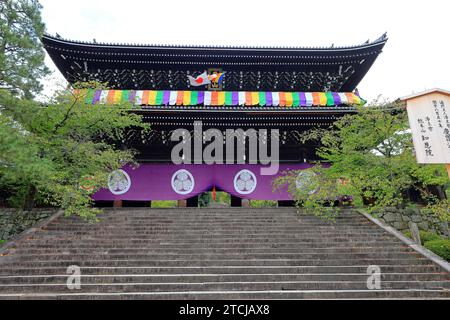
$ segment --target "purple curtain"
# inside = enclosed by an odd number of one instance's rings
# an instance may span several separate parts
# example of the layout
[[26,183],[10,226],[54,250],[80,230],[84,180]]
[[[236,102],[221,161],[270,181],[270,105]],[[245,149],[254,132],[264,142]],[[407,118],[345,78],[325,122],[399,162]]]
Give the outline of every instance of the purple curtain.
[[[290,196],[286,189],[274,192],[272,182],[278,175],[266,176],[260,174],[261,165],[240,165],[236,164],[230,165],[185,165],[163,164],[142,164],[137,168],[126,166],[113,174],[110,179],[109,188],[100,190],[93,195],[93,200],[133,200],[137,201],[158,200],[173,200],[186,199],[212,189],[213,186],[231,194],[243,198],[261,200],[291,200]],[[280,164],[278,176],[286,170],[301,170],[311,167],[311,164],[303,163],[299,164]]]

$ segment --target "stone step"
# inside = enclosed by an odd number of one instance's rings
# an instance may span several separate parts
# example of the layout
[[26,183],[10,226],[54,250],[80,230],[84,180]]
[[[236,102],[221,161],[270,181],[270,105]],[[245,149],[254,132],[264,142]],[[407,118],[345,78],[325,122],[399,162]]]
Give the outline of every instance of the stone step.
[[[92,292],[129,292],[186,291],[254,291],[291,290],[362,290],[367,289],[367,281],[344,281],[340,282],[330,281],[290,281],[278,282],[267,281],[255,282],[233,282],[182,282],[160,283],[105,283],[101,284],[97,283],[82,283],[79,292],[87,293]],[[408,289],[411,290],[440,290],[449,295],[448,284],[440,281],[381,281],[381,289],[388,290]],[[58,284],[47,283],[35,284],[28,284],[0,285],[0,294],[22,292],[43,293],[48,291],[58,293],[70,292],[74,291],[67,288],[66,282]]]
[[[201,222],[206,225],[217,225],[221,224],[230,225],[235,225],[241,222],[245,222],[250,225],[257,224],[278,225],[282,225],[290,222],[294,222],[302,226],[334,227],[335,226],[353,226],[370,227],[370,225],[367,221],[355,219],[346,219],[331,221],[305,220],[297,218],[282,219],[276,218],[265,219],[254,216],[254,217],[230,219],[203,219],[199,218],[185,219],[178,219],[174,218],[169,220],[143,219],[124,220],[120,219],[114,220],[100,220],[99,224],[106,225],[138,225],[142,223],[146,225],[193,225],[198,222]],[[68,221],[64,218],[60,218],[69,226],[82,226],[83,222],[82,220]],[[59,225],[54,222],[49,224],[49,227],[55,227]]]
[[[241,221],[245,221],[249,223],[257,222],[262,223],[282,223],[295,221],[302,225],[330,226],[350,224],[351,225],[356,225],[369,226],[371,223],[360,216],[340,218],[329,220],[322,220],[319,218],[309,218],[294,215],[281,217],[282,216],[262,216],[255,214],[254,215],[244,216],[232,216],[228,215],[220,216],[202,216],[194,215],[184,217],[180,215],[171,217],[165,216],[121,217],[99,217],[98,223],[106,225],[119,224],[136,224],[141,222],[147,224],[160,224],[183,223],[192,223],[198,221],[211,224],[222,222],[232,224]],[[80,226],[86,222],[80,218],[74,218],[60,217],[59,220],[53,221],[48,224],[50,226],[56,226],[58,225],[57,221],[63,221],[68,225]]]
[[[187,230],[173,230],[169,229],[161,230],[155,230],[150,229],[146,230],[137,230],[133,231],[121,230],[102,230],[84,231],[80,230],[72,231],[51,231],[51,237],[64,236],[89,235],[104,238],[108,236],[111,238],[118,237],[122,237],[133,232],[133,238],[144,237],[150,235],[158,235],[162,237],[174,237],[193,238],[212,237],[227,238],[231,237],[236,238],[242,238],[255,237],[257,238],[269,236],[275,238],[284,238],[288,237],[303,238],[318,239],[326,237],[334,239],[339,238],[382,238],[389,237],[383,233],[355,232],[357,233],[322,232],[319,234],[312,234],[304,232],[286,231],[261,231],[245,230],[238,232],[234,231],[227,232],[227,230],[209,230],[202,232]],[[50,235],[46,229],[40,232],[44,237]]]
[[100,226],[96,229],[87,229],[83,228],[71,229],[43,229],[39,230],[40,233],[53,234],[69,234],[82,232],[87,233],[95,233],[99,232],[103,234],[112,232],[117,233],[128,233],[132,232],[141,233],[153,233],[157,232],[163,234],[169,231],[175,234],[180,233],[186,234],[191,233],[199,234],[204,233],[229,233],[238,235],[242,233],[263,234],[273,234],[280,233],[301,234],[311,236],[318,236],[318,233],[327,235],[340,234],[348,236],[355,235],[381,235],[385,233],[376,230],[353,228],[342,228],[336,227],[324,229],[306,228],[287,228],[283,227],[277,228],[272,228],[266,225],[262,225],[260,226],[250,227],[248,226],[244,228],[236,226],[237,227],[224,227],[224,226],[200,228],[178,227],[167,226],[167,227],[152,226],[135,228],[103,228]]
[[[66,240],[71,239],[75,240],[80,239],[98,240],[108,241],[137,240],[159,239],[167,241],[173,240],[194,241],[206,241],[221,242],[225,243],[229,242],[254,241],[263,243],[266,242],[289,241],[295,241],[300,240],[310,242],[320,242],[321,238],[318,236],[313,238],[299,234],[285,235],[281,234],[273,235],[267,234],[249,235],[243,234],[233,237],[228,237],[225,235],[188,235],[172,234],[168,233],[167,235],[161,234],[146,234],[138,235],[134,234],[131,238],[125,234],[93,234],[71,234],[63,233],[59,236],[54,234],[50,235],[41,234],[28,237],[28,240],[36,239],[47,240]],[[347,242],[358,241],[385,240],[391,240],[396,239],[388,235],[379,235],[355,236],[347,237],[343,235],[341,236],[335,236],[326,238],[328,242],[336,242],[343,241]]]
[[[304,298],[311,299],[364,298],[368,299],[413,298],[450,299],[450,274],[358,213],[347,209],[334,221],[324,221],[315,216],[299,214],[295,208],[242,208],[207,209],[191,208],[178,209],[116,208],[105,210],[97,224],[90,224],[77,217],[60,217],[20,240],[0,255],[0,299],[56,298],[61,299],[124,299],[133,298],[156,299],[223,299]],[[81,290],[68,290],[66,283],[68,277],[67,268],[71,265],[82,267]],[[367,290],[367,268],[373,264],[381,267],[381,290]]]
[[[218,254],[220,253],[192,253],[170,253],[166,252],[160,253],[145,253],[141,254],[133,253],[127,253],[95,252],[74,254],[67,252],[56,252],[48,254],[15,254],[15,256],[25,261],[34,261],[44,259],[53,260],[57,260],[70,258],[72,260],[92,260],[101,259],[106,257],[110,259],[123,260],[129,259],[152,260],[178,259],[193,260],[236,259],[243,256],[240,252]],[[287,259],[310,260],[345,259],[412,259],[421,257],[418,253],[414,252],[398,253],[371,252],[361,253],[321,253],[317,252],[311,253],[300,253],[296,252],[282,253],[269,253],[265,252],[259,253],[252,252],[244,255],[247,260],[248,259]]]
[[[165,231],[169,229],[174,232],[179,231],[199,232],[216,231],[230,231],[236,233],[243,230],[255,232],[261,231],[258,225],[252,225],[242,226],[242,224],[234,226],[230,226],[222,224],[215,226],[200,226],[197,224],[190,227],[186,225],[158,225],[154,224],[144,225],[140,224],[135,226],[105,226],[99,225],[94,227],[90,226],[85,227],[81,226],[63,226],[46,227],[41,230],[50,231],[63,231],[67,232],[76,231],[95,231],[99,230],[118,231],[146,231],[150,230],[157,231]],[[340,232],[349,234],[370,233],[380,234],[384,231],[367,227],[359,227],[351,228],[335,226],[330,227],[318,227],[314,229],[317,231],[331,233],[336,233]],[[274,232],[285,231],[309,234],[313,234],[310,226],[297,226],[275,225],[268,225],[264,224],[264,232]]]
[[[364,219],[356,213],[350,214],[343,214],[332,219],[328,220],[323,220],[318,217],[310,215],[299,214],[295,212],[278,213],[276,212],[250,212],[234,213],[217,211],[211,211],[207,213],[201,213],[204,211],[188,213],[172,213],[168,212],[160,213],[153,211],[148,212],[134,213],[126,213],[116,214],[112,212],[98,215],[97,217],[104,221],[123,221],[144,220],[149,221],[158,219],[168,221],[196,219],[212,220],[217,219],[227,220],[227,218],[231,220],[236,219],[283,219],[287,220],[292,219],[296,219],[306,221],[312,221],[322,223],[320,224],[332,223],[336,221],[349,221],[353,219],[358,219],[354,221],[364,221]],[[84,220],[75,216],[63,218],[68,221],[81,222]]]
[[[203,215],[194,214],[190,215],[156,215],[152,214],[140,216],[135,215],[131,216],[105,216],[99,215],[100,223],[106,224],[117,223],[135,223],[139,222],[150,223],[176,223],[178,222],[189,223],[193,221],[202,221],[206,223],[210,223],[221,222],[230,223],[238,221],[246,221],[251,222],[255,221],[280,223],[288,221],[295,221],[306,224],[310,223],[314,225],[329,226],[348,223],[353,224],[359,223],[365,225],[370,224],[362,217],[357,215],[341,217],[329,220],[323,220],[317,217],[305,216],[292,214],[286,215],[263,215],[257,213],[249,215],[219,215],[215,214]],[[83,219],[75,217],[60,217],[68,224],[80,225],[84,223]],[[54,221],[49,223],[49,225],[57,225],[57,222]]]
[[[111,208],[103,208],[103,213],[99,214],[100,217],[106,216],[109,217],[132,217],[153,215],[174,216],[190,216],[188,215],[205,216],[215,215],[224,216],[224,215],[231,216],[238,216],[254,214],[265,215],[275,215],[280,216],[287,215],[289,216],[294,215],[298,215],[306,217],[316,218],[315,216],[307,214],[304,210],[300,210],[296,208],[280,208],[282,207],[274,208],[198,208],[187,207],[183,208],[119,208],[115,209]],[[351,209],[347,210],[341,210],[339,217],[354,216],[358,215]],[[74,216],[68,218],[75,219],[78,217]]]
[[[41,237],[39,243],[43,243],[60,242],[65,241],[75,243],[82,243],[98,241],[102,241],[103,244],[106,243],[122,242],[128,244],[148,243],[170,244],[174,245],[182,243],[187,244],[205,244],[210,243],[216,245],[224,245],[222,246],[235,245],[241,243],[245,243],[260,244],[264,246],[269,244],[288,243],[307,244],[313,246],[322,243],[320,239],[297,236],[292,236],[278,237],[273,236],[245,237],[236,237],[232,238],[208,236],[200,237],[193,237],[171,236],[166,237],[162,236],[158,237],[148,236],[135,236],[130,239],[123,238],[126,236],[103,237],[103,238],[90,235],[74,235],[71,237]],[[334,237],[327,239],[327,243],[331,244],[336,243],[351,245],[369,245],[376,242],[393,243],[396,239],[389,237],[368,237],[366,241],[362,238],[358,237],[352,238],[338,237]],[[29,238],[30,242],[34,242],[35,238]]]
[[[149,224],[160,224],[187,223],[187,224],[200,221],[207,224],[225,223],[232,224],[242,221],[250,223],[269,223],[280,224],[294,221],[302,225],[314,225],[326,227],[326,226],[347,225],[345,224],[354,225],[369,226],[371,223],[360,217],[351,217],[339,218],[332,220],[322,220],[319,218],[304,218],[300,216],[288,216],[284,217],[274,216],[259,216],[255,214],[250,216],[207,216],[203,217],[199,216],[185,217],[180,216],[166,217],[151,216],[145,217],[115,218],[107,217],[99,219],[98,223],[106,225],[125,224],[136,224],[140,223]],[[81,218],[72,219],[64,217],[60,217],[59,220],[53,221],[48,224],[50,226],[56,226],[58,225],[57,221],[63,221],[70,226],[79,226],[85,223]]]
[[[245,273],[254,274],[269,273],[273,274],[286,273],[296,273],[313,275],[320,274],[340,274],[344,275],[353,274],[363,274],[367,272],[368,265],[334,266],[286,266],[276,265],[272,266],[268,265],[258,266],[193,266],[187,267],[183,266],[163,267],[139,266],[136,265],[132,266],[115,266],[99,267],[85,266],[81,268],[82,275],[126,275],[135,274],[139,275],[146,274],[198,274],[215,273],[228,274]],[[448,273],[443,272],[440,267],[433,265],[379,265],[383,274],[409,274],[413,275],[430,274],[437,274],[448,277]],[[0,271],[0,275],[4,276],[13,275],[39,275],[66,274],[67,267],[22,267],[15,265],[11,267],[3,267]]]
[[[330,244],[316,243],[312,247],[310,243],[305,244],[291,243],[236,243],[230,243],[225,245],[219,244],[197,243],[193,244],[185,243],[172,244],[162,242],[138,244],[133,245],[127,244],[116,245],[112,242],[107,244],[96,245],[95,250],[148,250],[150,249],[161,250],[249,250],[279,249],[284,250],[290,249],[297,250],[305,250],[304,252],[316,250],[341,250],[345,249],[354,250],[378,251],[382,249],[385,251],[402,251],[404,250],[413,252],[411,248],[405,245],[397,245],[393,244],[387,245],[383,243],[354,243],[350,246],[346,243],[338,243]],[[27,250],[51,250],[53,253],[55,246],[48,243],[39,244],[33,243],[24,244],[18,247],[16,246],[8,251],[17,250],[20,252]],[[59,246],[57,250],[63,251],[68,250],[81,250],[88,251],[92,250],[92,245],[74,242],[75,243],[69,243]]]
[[[313,282],[366,282],[368,277],[367,273],[345,273],[347,274],[335,273],[330,274],[324,273],[319,274],[297,273],[292,272],[290,273],[205,273],[200,274],[196,273],[148,274],[124,274],[120,275],[112,274],[97,274],[87,275],[82,272],[81,279],[81,283],[103,284],[116,283],[193,283],[232,282],[304,282],[308,283]],[[381,282],[406,282],[429,281],[440,282],[443,287],[450,289],[450,276],[440,273],[389,273],[383,272],[380,277]],[[25,284],[66,284],[69,275],[65,273],[61,274],[49,275],[0,275],[0,285]]]
[[[28,243],[35,246],[46,245],[57,242],[61,243],[61,247],[65,247],[67,244],[84,246],[94,242],[99,243],[99,247],[104,246],[110,246],[115,243],[119,242],[128,247],[151,246],[168,246],[179,247],[206,246],[211,243],[211,247],[228,247],[243,246],[260,247],[284,245],[289,244],[289,246],[310,247],[312,248],[319,247],[333,247],[338,243],[337,247],[347,246],[356,247],[392,247],[403,246],[402,242],[396,242],[394,238],[387,238],[379,239],[375,238],[365,241],[362,239],[346,239],[332,238],[333,241],[321,242],[315,239],[301,238],[245,238],[241,239],[195,238],[191,239],[175,238],[149,238],[145,239],[141,238],[126,239],[114,238],[102,240],[98,238],[86,236],[87,237],[78,237],[71,240],[68,238],[44,238],[37,241],[30,238]],[[383,246],[374,244],[386,244]]]
[[392,237],[383,233],[359,232],[352,233],[346,232],[341,233],[332,231],[328,232],[323,231],[319,233],[288,231],[290,230],[278,231],[273,232],[260,230],[258,233],[252,230],[244,230],[237,232],[225,232],[228,230],[218,230],[208,229],[208,231],[202,232],[197,232],[193,230],[186,229],[182,231],[180,230],[172,230],[169,228],[162,230],[153,230],[149,228],[148,230],[136,230],[136,232],[124,230],[94,230],[90,231],[82,230],[69,231],[59,230],[39,230],[38,232],[41,237],[57,237],[66,236],[87,235],[103,237],[110,234],[114,237],[122,237],[133,232],[133,236],[129,238],[137,238],[136,235],[140,237],[151,234],[171,237],[180,236],[186,237],[187,236],[194,237],[203,236],[203,235],[211,237],[216,235],[226,238],[226,235],[230,234],[236,237],[248,237],[252,236],[256,237],[271,236],[275,238],[292,237],[292,236],[305,238],[318,239],[322,236],[322,240],[326,236],[332,238],[343,238],[386,237]]
[[[327,254],[337,253],[335,254],[365,254],[370,250],[375,249],[370,247],[355,247],[327,248],[300,248],[296,247],[286,248],[272,248],[268,247],[264,248],[202,248],[168,248],[163,246],[161,247],[135,248],[104,248],[96,247],[95,249],[77,248],[68,248],[60,247],[56,250],[53,248],[40,248],[32,249],[20,247],[16,249],[10,249],[7,254],[28,255],[34,255],[38,254],[47,255],[61,253],[65,254],[76,255],[91,252],[125,255],[130,253],[139,255],[146,254],[160,253],[177,254],[194,254],[198,253],[207,254],[226,254],[230,253],[241,254],[249,254],[253,253],[258,254],[265,253],[269,254],[286,253],[295,253],[310,254],[314,253]],[[394,247],[390,248],[377,248],[381,253],[395,254],[414,253],[416,252],[409,248]]]
[[[152,215],[157,216],[157,215],[168,216],[187,216],[191,215],[200,216],[209,216],[213,215],[224,216],[242,216],[256,214],[261,216],[266,215],[286,216],[297,215],[308,218],[317,218],[316,216],[308,214],[304,210],[300,210],[296,208],[215,208],[195,208],[188,207],[184,208],[167,208],[163,209],[157,208],[135,208],[137,209],[125,208],[116,209],[108,208],[104,208],[104,212],[98,216],[102,216],[113,217],[135,217]],[[350,216],[357,216],[357,213],[350,209],[346,210],[341,210],[338,218]],[[78,217],[74,216],[69,218],[75,219]]]
[[430,261],[425,258],[395,259],[377,259],[373,258],[361,259],[334,259],[320,260],[316,259],[310,260],[288,259],[282,259],[278,258],[272,259],[219,259],[185,260],[181,259],[149,260],[123,259],[125,260],[111,259],[106,255],[104,259],[96,260],[92,259],[88,260],[83,260],[71,259],[67,256],[63,259],[49,260],[51,259],[26,261],[17,259],[15,256],[13,260],[5,260],[2,265],[2,268],[13,267],[67,267],[71,265],[77,265],[81,267],[91,266],[100,267],[107,267],[118,266],[122,267],[141,266],[169,267],[180,266],[186,267],[193,266],[265,266],[269,265],[290,266],[298,265],[309,266],[362,265],[368,266],[373,265],[432,265]]
[[288,290],[254,291],[184,291],[173,292],[169,291],[163,292],[113,292],[105,293],[101,292],[81,293],[76,292],[55,294],[50,292],[22,294],[13,293],[11,294],[0,294],[0,299],[9,299],[13,300],[22,299],[69,299],[73,300],[78,299],[101,299],[114,300],[118,299],[123,300],[149,299],[154,300],[241,300],[283,299],[285,300],[294,299],[359,299],[357,300],[367,299],[450,299],[449,291],[427,289],[429,290],[403,289],[371,290],[365,289],[363,290]]
[[[334,219],[324,220],[318,217],[302,215],[291,213],[282,215],[276,214],[267,215],[267,214],[254,213],[245,215],[239,214],[236,215],[219,213],[202,215],[203,214],[191,214],[187,215],[179,214],[159,214],[150,213],[143,215],[134,214],[120,215],[98,215],[99,222],[104,224],[119,223],[135,223],[139,222],[150,223],[172,223],[181,222],[188,223],[193,221],[214,222],[226,222],[230,223],[236,221],[246,221],[250,222],[255,221],[276,222],[297,221],[301,223],[327,226],[346,223],[355,224],[360,223],[364,225],[371,224],[357,213],[353,215],[340,216]],[[82,218],[73,216],[74,217],[60,217],[59,220],[63,220],[70,225],[71,224],[79,225],[85,222]],[[57,221],[52,221],[48,225],[57,225]]]
[[[97,216],[102,219],[136,219],[152,217],[159,218],[174,218],[172,217],[188,218],[192,217],[199,218],[212,218],[216,217],[220,218],[227,217],[248,217],[255,216],[262,217],[301,218],[307,220],[316,220],[323,221],[322,219],[316,216],[294,210],[282,211],[278,208],[275,208],[269,211],[262,208],[249,209],[236,211],[234,208],[230,210],[200,208],[196,211],[192,211],[192,208],[185,208],[177,210],[169,210],[161,211],[157,209],[151,209],[139,211],[131,211],[121,209],[118,211],[109,210],[105,208],[103,213],[102,213]],[[333,220],[343,219],[356,217],[361,218],[358,213],[352,210],[347,211],[342,211],[339,215],[335,216]],[[69,216],[65,219],[77,221],[81,219],[77,216]]]
[[[393,238],[386,240],[371,240],[365,241],[361,240],[355,241],[348,241],[333,242],[323,241],[321,242],[301,240],[283,241],[265,241],[263,242],[255,240],[218,242],[197,240],[195,241],[168,241],[165,239],[130,239],[119,242],[118,247],[123,246],[128,247],[151,246],[175,247],[182,248],[197,246],[202,247],[220,248],[227,247],[264,247],[262,246],[281,247],[315,248],[332,247],[347,247],[350,245],[354,247],[371,247],[375,248],[384,247],[388,248],[393,247],[404,247],[405,244]],[[24,247],[55,247],[53,243],[57,242],[62,247],[71,246],[92,248],[92,241],[86,238],[82,239],[73,239],[72,241],[64,239],[39,239],[33,238],[24,241]],[[118,242],[111,240],[105,240],[97,239],[95,243],[100,247],[106,246],[107,247],[113,246]]]
[[169,228],[180,229],[185,228],[194,230],[197,229],[202,230],[210,228],[217,229],[255,229],[262,226],[275,229],[298,230],[303,230],[308,231],[312,228],[317,228],[317,230],[342,230],[346,231],[357,230],[363,230],[376,232],[380,230],[368,224],[354,223],[356,224],[344,223],[337,223],[328,225],[318,224],[310,224],[304,223],[294,220],[279,222],[269,222],[252,219],[251,221],[238,220],[234,222],[217,221],[213,222],[198,221],[182,222],[182,221],[167,223],[162,223],[136,222],[130,223],[114,222],[114,226],[103,224],[83,226],[84,225],[68,225],[64,226],[54,225],[46,226],[45,229],[50,230],[68,230],[77,229],[96,230],[101,228],[114,229],[123,228],[121,229]]

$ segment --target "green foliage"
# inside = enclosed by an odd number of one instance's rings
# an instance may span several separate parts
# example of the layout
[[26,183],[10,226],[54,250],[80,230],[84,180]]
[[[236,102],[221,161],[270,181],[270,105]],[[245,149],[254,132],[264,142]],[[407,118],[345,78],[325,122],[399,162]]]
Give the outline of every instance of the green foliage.
[[229,194],[228,193],[219,191],[220,192],[216,192],[216,200],[214,200],[212,195],[212,191],[208,191],[210,192],[205,192],[199,195],[199,200],[198,198],[199,203],[199,207],[208,207],[210,203],[230,204],[231,202],[231,198]]
[[231,195],[229,193],[225,192],[217,192],[216,195],[216,202],[217,202],[230,205],[231,203]]
[[[449,181],[443,165],[418,165],[413,155],[412,140],[405,110],[402,106],[388,102],[380,103],[376,102],[366,107],[360,107],[357,114],[344,116],[337,121],[329,128],[318,128],[305,132],[302,136],[302,141],[313,141],[320,144],[317,154],[326,161],[330,163],[331,167],[325,170],[321,168],[311,169],[316,175],[311,180],[309,187],[295,188],[295,178],[299,173],[288,174],[274,182],[277,188],[289,184],[289,191],[300,204],[307,208],[320,210],[327,199],[331,201],[340,195],[351,196],[355,205],[367,204],[370,210],[375,210],[387,206],[404,206],[406,201],[403,195],[410,188],[415,188],[428,197],[425,186],[430,185],[444,185]],[[440,208],[436,207],[438,202],[435,198],[430,204],[430,209],[440,211],[437,215],[444,218],[448,217],[450,208],[447,202],[439,202]],[[319,190],[311,194],[314,189]]]
[[212,201],[212,197],[210,193],[208,192],[202,192],[198,197],[198,206],[201,207],[207,207],[210,202]]
[[[426,248],[445,259],[445,260],[450,261],[450,240],[435,233],[426,231],[420,230],[420,236],[422,245]],[[410,230],[404,233],[406,237],[412,238]]]
[[45,27],[42,21],[40,11],[42,7],[37,0],[2,0],[0,3],[0,89],[7,89],[13,94],[29,98],[42,90],[42,86],[38,80],[50,72],[44,64],[44,60],[45,54],[40,39],[44,32]]
[[51,169],[52,165],[49,159],[39,157],[39,146],[34,136],[25,131],[21,125],[3,113],[0,113],[0,188],[8,191],[8,193],[14,195],[11,200],[11,205],[17,207],[23,207],[31,187],[38,184],[41,180],[49,180],[51,175]]
[[277,207],[277,201],[265,200],[250,200],[250,206],[256,208],[274,207]]
[[443,221],[450,221],[450,203],[449,199],[440,200],[436,200],[435,197],[427,206],[425,210],[429,212],[428,213],[433,215]]
[[[429,241],[437,240],[442,239],[442,237],[435,233],[422,230],[419,230],[420,237],[422,244],[423,244]],[[412,238],[411,232],[409,231],[408,231],[404,233],[407,237]]]
[[433,240],[426,242],[425,242],[424,246],[431,251],[448,261],[450,261],[450,239],[440,239],[438,240]]
[[6,240],[0,240],[0,245],[7,242],[6,241]]
[[[66,214],[74,214],[93,219],[99,210],[90,207],[91,203],[90,195],[100,188],[106,186],[109,173],[127,163],[133,163],[134,150],[121,149],[112,142],[122,141],[125,130],[131,127],[149,129],[146,125],[142,124],[140,116],[130,112],[130,105],[109,106],[89,105],[84,104],[85,96],[75,96],[70,92],[59,93],[54,103],[44,107],[34,102],[16,98],[6,92],[1,91],[0,96],[0,104],[2,108],[0,116],[0,164],[0,189],[9,190],[12,195],[11,203],[23,207],[37,197],[45,203],[65,209]],[[82,188],[88,180],[93,189],[88,191]]]
[[441,237],[437,234],[432,232],[428,232],[421,230],[419,231],[422,243],[427,243],[425,242],[441,239]]
[[173,208],[177,206],[177,201],[175,200],[162,200],[158,201],[152,201],[151,206],[153,208]]
[[[90,195],[99,188],[106,186],[109,173],[127,163],[132,163],[134,151],[122,149],[118,142],[122,141],[125,130],[131,127],[146,128],[141,122],[140,116],[129,112],[130,106],[124,105],[111,107],[85,105],[83,96],[75,96],[69,92],[59,92],[51,102],[45,107],[31,100],[33,95],[41,91],[42,87],[38,80],[49,72],[44,63],[44,51],[40,39],[44,32],[45,27],[41,20],[41,6],[37,0],[1,0],[0,5],[0,190],[10,196],[9,203],[15,206],[30,209],[37,198],[44,203],[64,208],[67,214],[74,214],[93,219],[99,211],[90,207],[91,201]],[[81,187],[88,182],[93,188],[89,191]],[[96,83],[88,83],[88,87],[101,87]]]
[[339,213],[339,209],[332,207],[333,203],[343,194],[342,185],[336,183],[336,179],[326,174],[328,169],[318,165],[309,169],[288,171],[284,172],[273,181],[275,191],[287,186],[287,191],[292,195],[296,202],[297,207],[303,207],[302,212],[306,214],[313,214],[322,218],[333,220]]

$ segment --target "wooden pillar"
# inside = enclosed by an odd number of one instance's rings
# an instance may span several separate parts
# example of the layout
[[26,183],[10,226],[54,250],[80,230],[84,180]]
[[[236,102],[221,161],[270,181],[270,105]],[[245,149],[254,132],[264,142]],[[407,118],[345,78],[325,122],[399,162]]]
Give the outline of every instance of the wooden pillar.
[[241,204],[241,206],[246,208],[250,207],[250,200],[248,199],[242,199]]
[[446,164],[446,166],[449,178],[450,178],[450,164]]
[[118,207],[118,208],[122,207],[122,200],[114,200],[113,203],[113,207]]
[[178,207],[183,208],[187,207],[187,201],[185,200],[178,200]]

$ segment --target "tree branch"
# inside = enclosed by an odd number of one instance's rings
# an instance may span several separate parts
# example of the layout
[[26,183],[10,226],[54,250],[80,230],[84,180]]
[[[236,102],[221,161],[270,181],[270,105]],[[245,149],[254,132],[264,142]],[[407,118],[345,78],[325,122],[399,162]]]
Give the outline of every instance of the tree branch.
[[52,133],[55,134],[57,133],[58,129],[62,127],[67,120],[68,120],[71,113],[71,112],[75,106],[77,102],[76,99],[69,108],[64,116],[64,117],[61,122],[60,122],[56,124],[54,129]]

